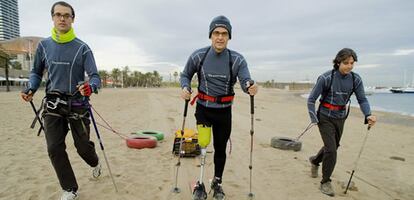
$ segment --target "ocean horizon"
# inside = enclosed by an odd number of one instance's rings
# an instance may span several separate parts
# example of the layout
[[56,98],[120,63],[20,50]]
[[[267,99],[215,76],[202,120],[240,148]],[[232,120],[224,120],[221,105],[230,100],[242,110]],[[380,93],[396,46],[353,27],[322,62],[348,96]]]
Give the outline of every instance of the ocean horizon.
[[[414,93],[374,93],[366,96],[368,100],[372,110],[375,111],[380,111],[394,113],[414,117]],[[354,94],[351,98],[351,106],[359,109],[359,105]],[[309,93],[307,93],[300,96],[304,98],[308,98]]]

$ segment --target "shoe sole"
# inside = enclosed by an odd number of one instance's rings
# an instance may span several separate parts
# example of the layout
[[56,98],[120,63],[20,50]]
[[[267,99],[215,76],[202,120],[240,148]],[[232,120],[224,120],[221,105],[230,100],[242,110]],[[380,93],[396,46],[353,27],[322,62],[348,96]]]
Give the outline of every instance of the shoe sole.
[[335,193],[328,193],[323,191],[321,187],[319,189],[321,192],[322,193],[328,196],[333,197],[335,196]]

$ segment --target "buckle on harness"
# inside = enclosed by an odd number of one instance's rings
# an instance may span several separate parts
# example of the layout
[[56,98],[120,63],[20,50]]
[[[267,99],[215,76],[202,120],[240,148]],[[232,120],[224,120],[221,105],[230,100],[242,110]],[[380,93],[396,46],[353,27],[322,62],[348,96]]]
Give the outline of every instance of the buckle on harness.
[[68,103],[66,101],[62,100],[58,97],[57,97],[54,102],[50,100],[49,99],[46,103],[47,108],[52,109],[52,110],[56,109],[59,103],[64,104],[62,105],[67,105]]

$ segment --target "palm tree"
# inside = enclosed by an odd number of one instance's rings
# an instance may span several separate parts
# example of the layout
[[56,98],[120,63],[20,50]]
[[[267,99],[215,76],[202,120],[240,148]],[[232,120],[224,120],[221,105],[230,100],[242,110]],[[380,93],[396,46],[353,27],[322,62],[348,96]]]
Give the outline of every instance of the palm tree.
[[123,87],[128,87],[130,86],[129,79],[129,73],[130,71],[128,66],[125,66],[122,71],[121,74],[122,72],[122,83]]
[[105,70],[99,70],[98,73],[101,79],[102,83],[102,87],[106,87],[107,85],[107,80],[109,77],[109,75],[107,71]]
[[0,62],[1,62],[0,64],[3,68],[3,64],[5,69],[6,86],[6,91],[9,92],[10,90],[9,84],[10,86],[9,77],[9,71],[8,67],[9,59],[9,55],[5,53],[6,52],[0,50]]
[[177,82],[178,72],[176,70],[173,75],[175,80],[174,82]]
[[154,85],[152,86],[159,87],[161,86],[162,78],[159,73],[155,70],[154,72],[153,70],[154,81]]
[[114,86],[119,85],[119,79],[121,72],[118,68],[114,68],[113,70],[112,68],[111,76],[113,80],[113,84]]

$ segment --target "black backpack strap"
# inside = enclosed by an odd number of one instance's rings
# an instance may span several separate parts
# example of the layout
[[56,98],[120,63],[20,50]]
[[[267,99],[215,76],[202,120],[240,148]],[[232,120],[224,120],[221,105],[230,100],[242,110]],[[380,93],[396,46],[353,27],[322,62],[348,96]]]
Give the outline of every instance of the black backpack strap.
[[348,104],[347,107],[348,105],[347,113],[345,118],[347,118],[350,112],[351,102],[351,97],[355,91],[356,86],[355,81],[355,76],[354,72],[351,71],[353,86],[352,85],[352,90],[348,98],[347,103]]
[[[233,68],[233,64],[231,52],[228,48],[229,60],[229,71],[230,77],[229,90],[228,94],[229,96],[234,95],[233,82],[234,82],[233,75],[233,71],[232,66]],[[205,60],[207,55],[211,48],[212,47],[208,47],[208,48],[202,58],[198,65],[197,77],[198,79],[198,90],[200,86],[201,75],[201,71]]]
[[323,90],[322,95],[320,102],[324,102],[325,101],[327,96],[331,90],[331,89],[333,82],[335,69],[332,69],[331,74],[331,78],[327,89],[325,90]]
[[319,113],[321,108],[322,102],[324,102],[331,89],[333,81],[335,69],[332,69],[331,74],[331,78],[327,89],[323,90],[322,95],[320,99],[320,103],[318,109],[317,114],[318,120],[319,118]]
[[202,67],[204,63],[206,57],[211,48],[212,47],[208,47],[208,48],[202,58],[198,64],[197,79],[198,77],[198,89],[200,92],[199,87],[200,87],[201,73]]
[[351,71],[353,86],[353,87],[349,97],[348,100],[348,102],[355,91],[356,86],[355,79],[355,73]]
[[233,84],[234,80],[233,79],[233,65],[231,52],[228,48],[229,60],[229,72],[230,76],[229,91],[228,95],[230,95],[228,96],[234,95],[234,91]]

